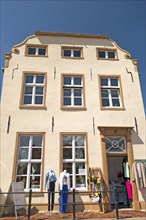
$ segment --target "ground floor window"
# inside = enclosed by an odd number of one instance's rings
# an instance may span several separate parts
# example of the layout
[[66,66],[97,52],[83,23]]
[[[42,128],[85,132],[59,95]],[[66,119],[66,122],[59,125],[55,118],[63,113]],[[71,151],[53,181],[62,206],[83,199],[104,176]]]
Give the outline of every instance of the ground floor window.
[[21,134],[20,136],[19,134],[18,147],[17,167],[16,172],[16,182],[24,182],[24,188],[26,191],[29,190],[30,186],[33,190],[37,191],[40,191],[41,185],[42,162],[42,157],[43,139],[43,135],[41,134],[33,135],[35,134],[29,135]]
[[62,169],[67,171],[70,175],[70,184],[71,188],[79,189],[82,190],[87,188],[87,178],[86,173],[87,167],[86,160],[87,162],[86,155],[86,136],[82,134],[80,135],[74,135],[70,134],[70,135],[63,134],[62,137],[62,148],[61,146],[62,152]]

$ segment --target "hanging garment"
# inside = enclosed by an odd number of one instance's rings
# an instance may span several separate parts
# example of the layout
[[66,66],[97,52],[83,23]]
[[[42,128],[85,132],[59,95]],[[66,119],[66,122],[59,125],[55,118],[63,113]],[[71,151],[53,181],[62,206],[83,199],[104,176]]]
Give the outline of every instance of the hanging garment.
[[52,169],[50,169],[46,172],[45,179],[45,189],[49,189],[50,183],[53,182],[55,183],[57,179],[55,173]]
[[126,190],[128,199],[132,199],[132,186],[129,180],[127,180],[126,183]]
[[59,210],[61,213],[65,213],[67,208],[68,198],[68,187],[65,183],[65,185],[63,183],[62,187],[62,190],[60,190],[60,195],[59,204],[60,202]]
[[70,188],[70,179],[69,172],[68,174],[66,170],[64,170],[64,171],[60,173],[59,182],[60,190],[62,190],[63,186],[63,185],[67,185],[68,187],[68,191]]
[[132,179],[134,182],[135,180],[138,187],[140,190],[144,188],[146,188],[146,176],[145,172],[144,168],[145,170],[143,163],[139,162],[134,162],[133,166],[132,167]]
[[54,206],[55,192],[55,183],[53,182],[51,182],[48,190],[48,211],[49,211],[53,210]]
[[59,204],[60,202],[59,206],[60,204],[59,208],[59,211],[62,213],[66,212],[68,199],[68,191],[70,188],[70,177],[66,170],[64,170],[64,171],[60,173],[59,181],[60,189],[60,195]]
[[130,174],[129,163],[127,161],[123,160],[123,174],[124,178],[130,178]]
[[48,191],[48,212],[52,210],[53,210],[54,206],[55,192],[55,183],[57,179],[55,173],[52,169],[49,169],[46,174],[45,177],[45,189],[49,190]]

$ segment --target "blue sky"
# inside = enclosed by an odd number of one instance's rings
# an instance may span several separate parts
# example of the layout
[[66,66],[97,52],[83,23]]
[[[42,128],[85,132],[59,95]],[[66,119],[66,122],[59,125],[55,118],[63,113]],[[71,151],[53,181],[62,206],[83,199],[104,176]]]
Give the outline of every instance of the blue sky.
[[[78,33],[97,34],[105,34],[118,43],[122,48],[127,50],[130,52],[133,59],[138,59],[138,67],[140,75],[140,79],[144,103],[146,110],[146,92],[145,88],[146,84],[146,68],[145,64],[146,56],[146,16],[146,0],[64,0],[24,0],[0,0],[1,8],[0,6],[1,14],[1,23],[0,27],[1,31],[0,43],[1,48],[0,52],[1,60],[1,69],[4,65],[4,53],[11,51],[12,46],[21,42],[29,35],[33,35],[35,31],[58,32]],[[2,86],[2,71],[0,77],[0,91]]]

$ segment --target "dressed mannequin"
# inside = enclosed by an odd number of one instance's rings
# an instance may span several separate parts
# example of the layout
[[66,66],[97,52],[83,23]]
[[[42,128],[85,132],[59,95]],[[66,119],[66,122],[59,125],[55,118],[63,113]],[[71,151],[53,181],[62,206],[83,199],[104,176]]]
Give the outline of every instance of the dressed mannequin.
[[70,188],[70,178],[69,174],[65,169],[64,171],[60,173],[59,181],[60,195],[60,206],[59,211],[62,213],[66,212],[68,199],[68,191]]
[[45,188],[48,192],[48,214],[51,214],[52,209],[53,211],[54,206],[55,192],[54,194],[55,190],[55,183],[57,179],[55,173],[52,169],[51,167],[46,173],[45,178]]

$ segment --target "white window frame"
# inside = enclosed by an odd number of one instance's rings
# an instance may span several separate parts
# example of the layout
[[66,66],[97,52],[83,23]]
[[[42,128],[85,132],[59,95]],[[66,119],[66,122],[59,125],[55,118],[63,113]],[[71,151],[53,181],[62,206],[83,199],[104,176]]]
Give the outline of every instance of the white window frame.
[[[63,53],[63,57],[66,58],[82,58],[83,56],[82,52],[82,48],[73,48],[63,47],[62,49]],[[69,56],[65,56],[64,53],[65,50],[67,50],[71,51],[71,55]],[[76,51],[80,51],[80,56],[78,57],[79,56],[74,56],[74,52]]]
[[[81,76],[74,76],[64,75],[63,78],[63,106],[67,107],[71,106],[72,107],[82,107],[84,106],[83,91],[83,77]],[[74,102],[74,98],[78,97],[76,98],[80,97],[82,101],[82,105],[75,105]],[[64,105],[64,97],[70,97],[71,99],[71,105]],[[81,85],[74,85],[74,78],[81,78]],[[68,84],[64,84],[64,78],[67,77],[71,78],[71,84],[67,85]],[[70,89],[71,91],[71,96],[64,96],[64,90],[66,89]],[[81,96],[74,96],[74,90],[77,90],[75,89],[80,89],[81,91]]]
[[[109,50],[99,49],[97,50],[98,56],[98,58],[101,59],[114,59],[112,60],[117,59],[117,54],[116,50]],[[108,55],[109,52],[114,52],[115,56],[114,58],[110,58]],[[105,58],[101,57],[99,57],[99,52],[104,52],[105,54]]]
[[[72,176],[72,188],[70,189],[75,189],[80,191],[85,190],[87,190],[87,167],[86,150],[86,136],[83,134],[79,135],[81,134],[71,135],[73,134],[63,134],[62,137],[62,153],[63,151],[63,137],[66,136],[72,136],[72,146],[69,146],[69,148],[72,148],[72,159],[63,159],[62,157],[62,164],[65,163],[72,163],[72,174],[69,175]],[[80,176],[80,174],[76,174],[76,163],[84,163],[85,165],[85,170],[84,174],[85,178],[85,182],[86,186],[84,187],[76,187],[76,176]],[[75,149],[77,148],[84,148],[85,154],[85,158],[83,159],[76,159],[75,156]],[[84,138],[84,146],[75,146],[75,137],[77,136],[83,136]]]
[[[27,49],[27,54],[30,56],[46,56],[46,54],[47,52],[45,47],[38,47],[32,46],[28,46]],[[39,54],[39,49],[45,49],[45,54],[43,55]],[[33,54],[29,53],[29,48],[31,48],[35,49],[35,54]]]
[[[40,164],[41,162],[40,173],[41,174],[35,174],[35,176],[39,176],[40,178],[40,188],[32,188],[33,191],[41,191],[41,184],[42,180],[41,182],[42,174],[42,164],[43,148],[43,135],[41,134],[35,135],[31,134],[33,135],[26,135],[24,134],[22,135],[23,134],[19,135],[18,149],[17,166],[18,169],[18,164],[21,163],[19,164],[23,163],[27,163],[28,168],[27,166],[26,182],[26,188],[23,190],[28,191],[30,189],[30,185],[31,169],[31,164],[34,163],[38,163]],[[22,136],[28,136],[30,137],[28,149],[28,159],[19,159],[18,157],[19,157],[20,141],[20,137]],[[42,144],[40,148],[41,148],[41,159],[32,159],[32,150],[34,147],[32,145],[33,141],[33,137],[36,136],[41,136],[42,138]],[[23,174],[19,175],[17,175],[17,169],[16,170],[16,180],[18,176],[23,176]],[[27,148],[26,145],[25,147],[21,147],[21,149],[23,148]]]
[[[44,100],[45,96],[44,98],[45,90],[45,75],[40,73],[41,74],[27,74],[26,72],[24,79],[24,84],[23,99],[23,105],[30,106],[30,105],[43,106],[44,104]],[[43,97],[43,101],[42,104],[35,104],[35,96],[40,96],[40,97],[42,96]],[[24,103],[24,99],[25,95],[28,96],[32,96],[31,104],[26,104]],[[44,78],[44,82],[42,83],[36,83],[36,80],[37,76],[43,76]],[[27,83],[25,82],[26,78],[26,76],[33,76],[33,82],[31,83]],[[26,86],[31,87],[32,87],[32,93],[30,94],[25,94],[25,87],[28,87]],[[36,94],[36,87],[43,87],[43,94]]]
[[[122,104],[120,94],[120,88],[119,77],[100,77],[100,81],[101,95],[101,103],[102,101],[102,91],[105,90],[108,92],[108,97],[104,97],[104,99],[108,99],[109,101],[109,106],[103,106],[102,104],[102,108],[121,108]],[[118,83],[118,86],[111,86],[111,79],[117,79]],[[107,79],[108,81],[108,85],[106,86],[102,86],[101,83],[101,79]],[[119,101],[120,106],[119,104],[119,106],[115,106],[112,104],[112,100],[114,99],[118,99]],[[118,92],[118,97],[112,97],[112,92],[113,90]]]

